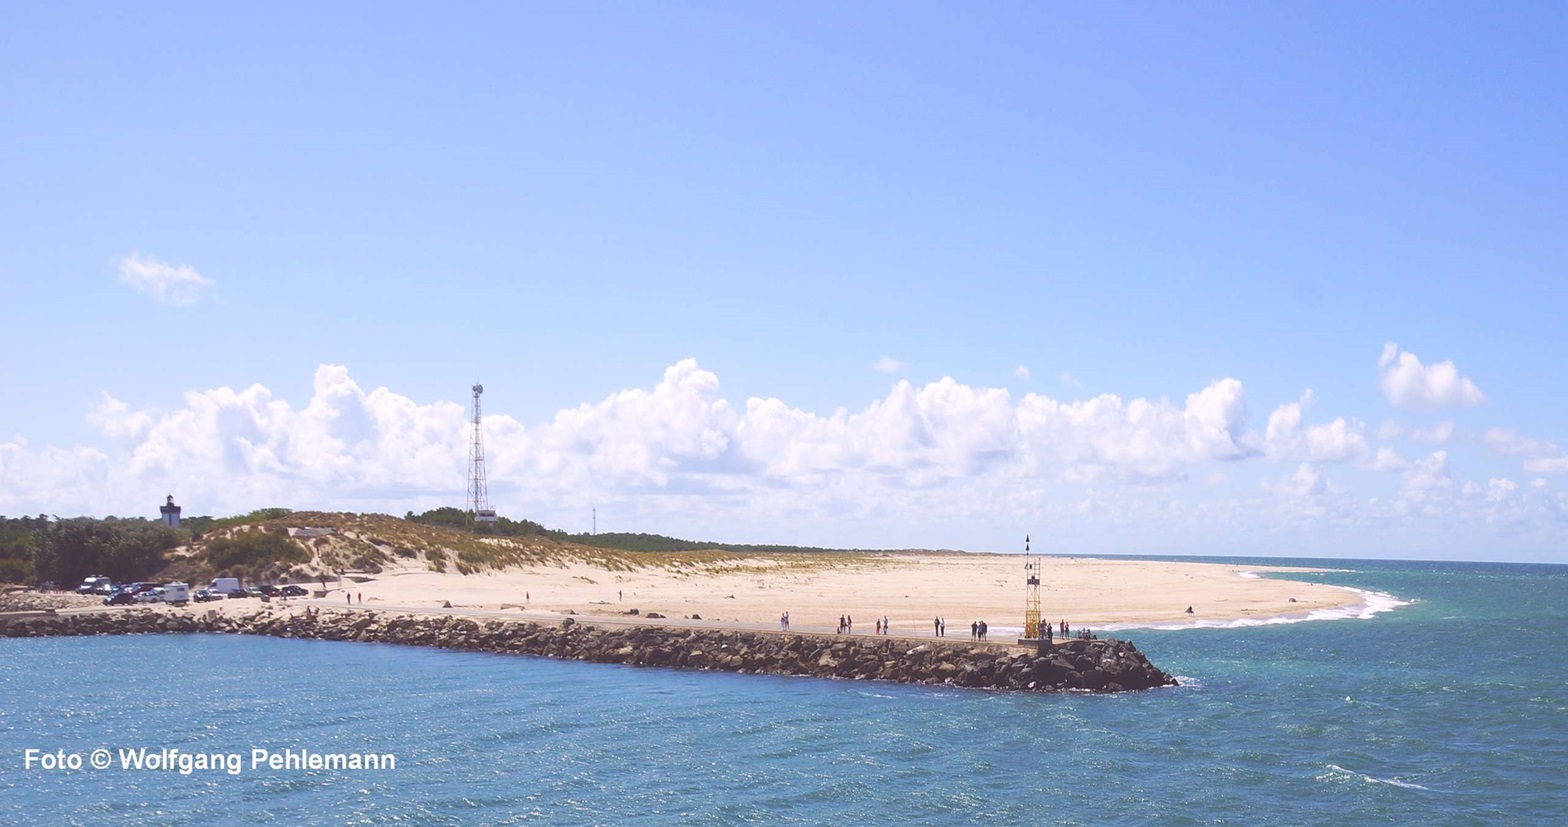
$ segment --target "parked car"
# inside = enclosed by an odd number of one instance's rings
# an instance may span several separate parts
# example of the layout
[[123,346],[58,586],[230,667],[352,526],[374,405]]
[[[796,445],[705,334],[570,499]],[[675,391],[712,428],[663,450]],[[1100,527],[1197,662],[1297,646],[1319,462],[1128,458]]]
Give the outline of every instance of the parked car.
[[104,597],[102,601],[104,605],[127,605],[132,603],[136,599],[128,590],[117,590],[112,593]]
[[209,589],[199,589],[192,595],[192,599],[197,602],[206,602],[224,599],[224,595]]
[[268,584],[256,587],[259,590],[260,594],[270,597],[276,597],[280,596],[280,590],[277,586]]
[[227,596],[230,599],[235,599],[246,598],[251,596],[244,588],[235,588],[228,591]]
[[280,595],[286,597],[303,597],[308,596],[308,591],[304,588],[297,585],[291,584],[283,586],[278,590]]
[[163,602],[165,589],[162,587],[155,587],[149,590],[138,592],[132,591],[134,601],[138,603],[150,603]]
[[120,586],[111,581],[97,583],[92,592],[94,594],[106,596],[120,590]]
[[153,590],[159,587],[157,583],[151,582],[137,582],[124,587],[131,592],[133,596],[139,595]]
[[99,586],[104,584],[113,585],[112,579],[106,576],[100,575],[90,575],[82,581],[75,591],[79,594],[90,594],[99,593],[97,590]]

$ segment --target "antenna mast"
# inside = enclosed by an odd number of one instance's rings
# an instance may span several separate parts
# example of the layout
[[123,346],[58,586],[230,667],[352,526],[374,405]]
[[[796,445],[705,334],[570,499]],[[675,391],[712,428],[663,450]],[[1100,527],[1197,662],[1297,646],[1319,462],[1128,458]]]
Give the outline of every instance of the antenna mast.
[[487,490],[482,433],[481,403],[480,398],[484,390],[482,385],[476,383],[472,386],[473,404],[472,437],[469,467],[468,502],[469,511],[476,525],[485,523],[494,524],[497,520],[496,512],[489,505]]

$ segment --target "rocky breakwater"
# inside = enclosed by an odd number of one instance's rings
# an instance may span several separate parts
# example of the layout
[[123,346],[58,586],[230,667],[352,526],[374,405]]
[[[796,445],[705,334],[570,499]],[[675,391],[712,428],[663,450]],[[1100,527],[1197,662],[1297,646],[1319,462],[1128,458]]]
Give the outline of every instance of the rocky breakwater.
[[634,665],[1028,691],[1081,690],[1115,693],[1177,684],[1174,678],[1151,664],[1129,641],[1109,640],[1068,640],[1040,652],[1013,647],[891,638],[642,626],[597,627],[567,619],[558,624],[448,616],[417,616],[308,609],[300,612],[263,611],[244,615],[199,614],[134,610],[79,614],[31,614],[0,617],[0,637],[194,632],[248,634],[328,640],[374,642]]

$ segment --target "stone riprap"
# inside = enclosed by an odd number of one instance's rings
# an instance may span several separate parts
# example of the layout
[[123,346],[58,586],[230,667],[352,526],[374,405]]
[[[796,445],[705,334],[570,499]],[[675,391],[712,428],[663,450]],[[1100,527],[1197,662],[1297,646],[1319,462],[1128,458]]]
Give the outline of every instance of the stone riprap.
[[241,615],[126,610],[73,614],[31,613],[0,616],[0,637],[74,636],[152,633],[227,633],[323,640],[373,642],[633,665],[1027,691],[1081,690],[1115,692],[1177,685],[1174,677],[1152,665],[1129,641],[1109,640],[1065,640],[1044,650],[932,640],[923,642],[893,637],[848,636],[649,626],[600,627],[566,618],[556,625],[519,620],[316,610],[312,608],[297,612],[264,611]]

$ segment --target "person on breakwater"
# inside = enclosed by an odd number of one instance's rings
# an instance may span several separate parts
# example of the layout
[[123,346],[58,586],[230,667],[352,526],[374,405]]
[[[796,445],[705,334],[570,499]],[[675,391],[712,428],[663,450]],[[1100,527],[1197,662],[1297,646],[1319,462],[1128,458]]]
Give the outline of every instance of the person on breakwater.
[[884,635],[890,635],[890,620],[885,614],[882,618],[882,627]]
[[986,622],[982,620],[979,623],[979,638],[983,641],[987,640],[988,626]]
[[853,634],[853,620],[851,615],[846,615],[846,629],[849,634]]
[[839,620],[836,634],[844,634],[846,626],[845,620],[845,616],[841,614]]
[[945,618],[939,618],[939,637],[945,637]]
[[875,634],[880,635],[882,634],[882,622],[880,618],[875,618]]
[[978,621],[971,622],[971,640],[979,640],[979,625]]
[[940,637],[941,632],[940,627],[940,618],[933,618],[933,629],[935,637]]

